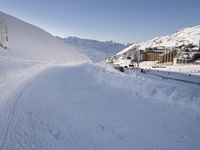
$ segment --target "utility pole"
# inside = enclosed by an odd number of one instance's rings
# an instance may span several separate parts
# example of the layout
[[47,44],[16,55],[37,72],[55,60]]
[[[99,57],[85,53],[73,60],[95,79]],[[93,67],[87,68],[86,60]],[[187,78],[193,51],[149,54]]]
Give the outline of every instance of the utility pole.
[[137,65],[139,69],[139,55],[140,51],[137,51]]
[[105,70],[107,66],[108,53],[107,47],[106,49],[105,62]]
[[103,81],[105,81],[106,77],[106,73],[107,63],[107,59],[108,55],[107,57],[108,53],[107,55],[108,52],[107,51],[109,50],[105,49],[106,50],[105,53],[106,51],[105,56],[105,67],[103,71]]
[[199,51],[200,49],[200,39],[199,41]]
[[4,19],[1,21],[0,22],[0,30],[1,40],[1,44],[4,49],[7,49],[8,45],[8,29]]

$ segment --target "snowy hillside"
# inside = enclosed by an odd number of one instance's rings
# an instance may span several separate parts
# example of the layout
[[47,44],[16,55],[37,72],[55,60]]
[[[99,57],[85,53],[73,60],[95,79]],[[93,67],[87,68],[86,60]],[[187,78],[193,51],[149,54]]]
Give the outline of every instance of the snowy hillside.
[[200,150],[200,98],[199,85],[179,82],[145,74],[136,71],[129,74],[124,74],[107,65],[106,69],[101,63],[95,63],[91,61],[83,54],[71,48],[64,42],[54,38],[52,35],[38,28],[0,12],[0,19],[5,19],[8,26],[9,43],[8,50],[0,48],[0,150],[109,150],[196,150]]
[[165,36],[157,37],[148,41],[143,42],[134,44],[118,53],[117,55],[119,55],[129,51],[137,49],[144,50],[147,48],[161,47],[165,47],[169,48],[174,47],[178,47],[183,45],[187,45],[191,44],[197,47],[199,46],[200,36],[200,25],[198,26],[196,26],[182,29],[179,31],[171,35]]
[[79,53],[65,44],[63,41],[57,39],[50,34],[43,30],[39,28],[24,22],[18,19],[0,12],[0,20],[4,20],[7,25],[8,29],[8,37],[9,41],[8,42],[9,46],[8,47],[8,51],[3,51],[5,50],[0,49],[0,56],[3,56],[12,57],[16,59],[23,59],[37,61],[60,62],[65,62],[74,60],[78,60],[82,59],[83,56]]
[[62,41],[56,38],[47,32],[41,29],[2,12],[0,12],[0,21],[4,21],[8,28],[8,48],[4,49],[0,46],[0,100],[7,96],[11,93],[18,88],[18,86],[41,71],[53,65],[62,63],[63,64],[77,64],[82,63],[88,61],[87,57],[72,48]]
[[92,60],[96,62],[99,61],[105,60],[106,58],[106,52],[108,57],[109,57],[117,53],[123,49],[131,45],[127,43],[121,44],[123,43],[118,43],[113,41],[109,41],[103,42],[95,40],[86,39],[82,39],[77,37],[68,37],[63,39],[67,44],[77,49],[81,52],[85,54]]

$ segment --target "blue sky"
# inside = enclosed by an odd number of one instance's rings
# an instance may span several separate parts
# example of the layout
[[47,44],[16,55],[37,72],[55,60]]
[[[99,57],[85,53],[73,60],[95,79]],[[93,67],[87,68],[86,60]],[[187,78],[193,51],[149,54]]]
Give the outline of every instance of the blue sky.
[[63,37],[72,36],[78,36],[84,38],[103,40],[113,40],[123,42],[130,42],[146,40],[157,36],[169,34],[175,32],[180,28],[198,25],[200,24],[200,14],[199,10],[200,6],[200,0],[0,0],[0,10],[40,27],[55,35]]

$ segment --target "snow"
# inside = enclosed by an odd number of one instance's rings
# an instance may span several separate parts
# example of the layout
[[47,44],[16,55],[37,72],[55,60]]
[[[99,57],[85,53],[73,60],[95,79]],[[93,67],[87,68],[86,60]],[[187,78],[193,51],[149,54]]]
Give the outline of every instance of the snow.
[[[132,82],[130,82],[129,77],[108,71],[103,78],[104,71],[100,67],[85,64],[76,66],[60,66],[52,67],[40,73],[21,87],[12,95],[7,98],[8,103],[1,112],[0,120],[3,124],[1,129],[1,141],[0,148],[8,150],[15,149],[66,149],[66,147],[70,149],[140,149],[163,149],[167,148],[176,149],[199,149],[199,132],[198,128],[200,120],[199,115],[199,111],[191,111],[175,105],[170,105],[157,100],[159,93],[159,87],[153,89],[146,93],[141,93],[140,90],[146,89],[152,82],[142,77],[132,78]],[[163,102],[168,100],[166,98],[173,95],[175,99],[174,91],[178,91],[176,85],[172,86],[174,89],[169,88],[169,84],[165,84],[169,90],[166,96],[162,95]],[[139,85],[143,82],[151,82],[147,85]],[[126,84],[129,83],[126,90],[126,85],[123,86],[118,84]],[[181,96],[177,95],[177,98],[183,99]],[[132,88],[137,85],[138,89]],[[131,83],[135,85],[130,87]],[[114,82],[118,79],[118,83]],[[198,89],[194,85],[194,89]]]
[[8,51],[0,48],[0,150],[53,150],[57,149],[62,150],[66,149],[75,150],[119,150],[123,149],[130,150],[134,149],[141,150],[170,149],[175,150],[179,149],[184,150],[200,150],[200,100],[199,85],[178,82],[171,80],[167,82],[161,78],[147,74],[142,74],[137,71],[126,74],[119,72],[103,62],[95,63],[83,54],[69,47],[66,43],[55,38],[46,32],[38,28],[23,22],[13,17],[0,12],[0,18],[6,18],[8,25],[8,30],[10,39]]
[[63,39],[65,43],[66,42],[69,45],[80,51],[82,53],[86,54],[92,61],[97,62],[101,61],[106,59],[107,56],[107,59],[118,52],[127,47],[131,45],[128,43],[119,43],[112,41],[105,41],[105,42],[93,40],[87,39],[83,39],[76,37],[68,37]]
[[199,46],[200,36],[200,25],[192,27],[190,27],[182,29],[173,34],[166,36],[157,37],[148,41],[137,43],[134,44],[125,49],[118,53],[116,54],[118,55],[122,55],[123,53],[131,51],[137,49],[141,50],[145,50],[147,48],[152,47],[165,47],[169,48],[176,47],[183,45],[187,45],[192,44],[197,46],[197,47]]
[[7,24],[8,30],[8,40],[9,38],[8,45],[9,43],[8,51],[4,52],[3,50],[0,51],[3,56],[9,57],[13,59],[21,59],[30,61],[51,62],[61,62],[72,61],[83,60],[85,59],[83,55],[78,52],[64,43],[63,41],[59,40],[51,35],[45,31],[34,26],[17,19],[11,16],[9,16],[1,12],[0,13],[0,20],[4,19],[6,24]]
[[[159,68],[159,70],[164,71],[182,73],[189,74],[200,75],[200,65],[196,65],[190,64],[178,65],[178,64],[176,65],[166,65],[165,68]],[[154,69],[153,67],[152,69]]]
[[190,82],[195,84],[200,85],[200,65],[188,64],[178,64],[174,65],[168,64],[160,64],[153,61],[146,61],[139,63],[139,67],[144,69],[152,74],[160,76],[164,78],[179,80],[185,81],[186,82]]
[[150,69],[163,71],[172,72],[182,73],[189,74],[193,74],[200,75],[200,65],[196,64],[178,64],[172,65],[170,62],[169,64],[167,63],[163,64],[157,63],[154,61],[144,61],[139,63],[140,68],[146,69]]

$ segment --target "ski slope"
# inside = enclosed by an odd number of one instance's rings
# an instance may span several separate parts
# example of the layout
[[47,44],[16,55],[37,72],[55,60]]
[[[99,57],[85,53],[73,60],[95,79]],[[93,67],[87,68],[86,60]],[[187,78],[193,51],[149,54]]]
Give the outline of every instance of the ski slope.
[[87,150],[90,149],[108,150],[113,149],[118,150],[125,149],[129,150],[134,149],[179,149],[184,150],[192,149],[196,150],[200,148],[200,131],[198,130],[200,123],[199,111],[191,111],[178,106],[172,106],[161,101],[157,101],[154,97],[148,98],[142,95],[138,95],[122,88],[111,86],[97,79],[93,74],[97,74],[95,70],[99,72],[100,68],[89,65],[80,65],[76,66],[60,66],[52,67],[42,72],[24,84],[11,95],[7,98],[8,104],[1,110],[0,117],[1,126],[0,131],[0,150],[27,149],[48,150],[61,149],[70,149],[74,150],[83,149]]
[[154,149],[164,150],[168,149],[175,150],[200,150],[200,99],[199,86],[195,85],[171,81],[167,82],[159,78],[153,78],[141,73],[124,74],[115,70],[110,66],[104,68],[104,64],[99,63],[95,64],[84,54],[77,51],[54,37],[43,30],[0,12],[0,19],[7,19],[10,40],[8,50],[0,49],[0,150],[63,150],[67,149],[74,150],[120,150],[124,149],[129,150],[156,150]]
[[26,80],[30,78],[42,70],[50,66],[58,64],[77,64],[89,61],[89,60],[85,55],[80,53],[76,50],[72,48],[62,41],[56,38],[47,32],[37,27],[2,12],[0,12],[0,21],[4,20],[4,22],[8,28],[8,47],[6,50],[1,47],[0,48],[0,98],[2,99],[11,93],[21,84]]
[[1,49],[0,54],[0,56],[8,57],[12,59],[25,60],[29,61],[42,62],[58,63],[58,62],[62,63],[75,61],[79,60],[85,60],[84,56],[63,42],[63,41],[56,38],[47,32],[39,28],[22,21],[18,19],[3,13],[4,12],[0,12],[0,20],[5,20],[5,22],[8,28],[8,49],[9,50],[5,51]]

